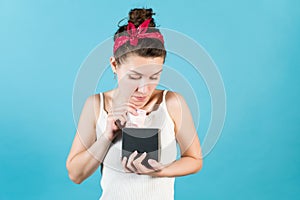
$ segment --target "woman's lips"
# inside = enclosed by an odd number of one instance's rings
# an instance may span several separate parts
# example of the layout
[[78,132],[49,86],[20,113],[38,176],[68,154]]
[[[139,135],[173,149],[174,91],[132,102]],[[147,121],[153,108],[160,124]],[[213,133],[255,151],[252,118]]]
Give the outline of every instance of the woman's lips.
[[140,97],[134,96],[134,98],[138,101],[144,101],[146,99],[146,95],[145,97]]

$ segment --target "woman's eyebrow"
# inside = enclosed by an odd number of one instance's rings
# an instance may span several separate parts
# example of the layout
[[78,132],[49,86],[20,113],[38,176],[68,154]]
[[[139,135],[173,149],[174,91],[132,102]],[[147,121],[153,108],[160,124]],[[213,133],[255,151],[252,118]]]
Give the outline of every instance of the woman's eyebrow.
[[157,72],[152,75],[155,75],[159,73],[162,72],[163,69],[162,69]]
[[[144,75],[143,74],[138,72],[134,70],[130,70],[130,71],[140,75]],[[155,75],[159,73],[163,70],[162,69],[157,72],[152,75]]]

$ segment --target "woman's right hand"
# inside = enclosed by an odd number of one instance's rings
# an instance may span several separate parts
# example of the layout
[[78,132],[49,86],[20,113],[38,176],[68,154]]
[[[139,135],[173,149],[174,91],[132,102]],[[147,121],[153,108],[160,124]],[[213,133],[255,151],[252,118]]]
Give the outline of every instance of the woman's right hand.
[[129,103],[124,103],[122,104],[121,102],[115,103],[117,102],[113,102],[113,105],[111,109],[108,113],[108,118],[107,116],[105,135],[109,140],[113,141],[114,138],[119,134],[121,129],[124,127],[125,127],[128,117],[127,116],[127,112],[129,112],[132,114],[137,116],[138,114],[136,110],[136,108],[134,104],[127,102]]

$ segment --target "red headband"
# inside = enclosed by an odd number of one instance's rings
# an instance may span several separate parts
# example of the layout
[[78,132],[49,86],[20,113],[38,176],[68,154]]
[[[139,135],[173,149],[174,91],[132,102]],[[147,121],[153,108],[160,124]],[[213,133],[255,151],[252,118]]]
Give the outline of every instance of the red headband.
[[136,46],[138,43],[138,39],[143,38],[154,38],[159,39],[164,45],[164,40],[162,34],[158,32],[145,33],[148,29],[148,26],[152,18],[146,20],[136,29],[133,23],[129,22],[128,21],[127,30],[129,36],[121,36],[116,39],[114,43],[114,45],[113,52],[115,53],[117,49],[127,42],[128,41],[130,41],[130,44],[134,46]]

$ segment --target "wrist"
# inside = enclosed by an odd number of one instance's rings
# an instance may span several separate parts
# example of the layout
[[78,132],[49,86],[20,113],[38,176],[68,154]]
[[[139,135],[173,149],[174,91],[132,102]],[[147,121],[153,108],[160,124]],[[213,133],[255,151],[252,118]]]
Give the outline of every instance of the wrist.
[[166,168],[163,168],[158,171],[153,172],[151,175],[151,176],[156,177],[166,177]]
[[114,138],[113,134],[111,134],[106,131],[100,136],[102,136],[107,140],[110,142],[111,142],[115,139]]
[[166,177],[166,167],[162,168],[161,170],[157,172],[157,176],[160,177]]
[[97,138],[96,142],[89,148],[87,150],[94,158],[100,162],[102,162],[103,161],[110,146],[112,142],[103,134],[98,138]]

